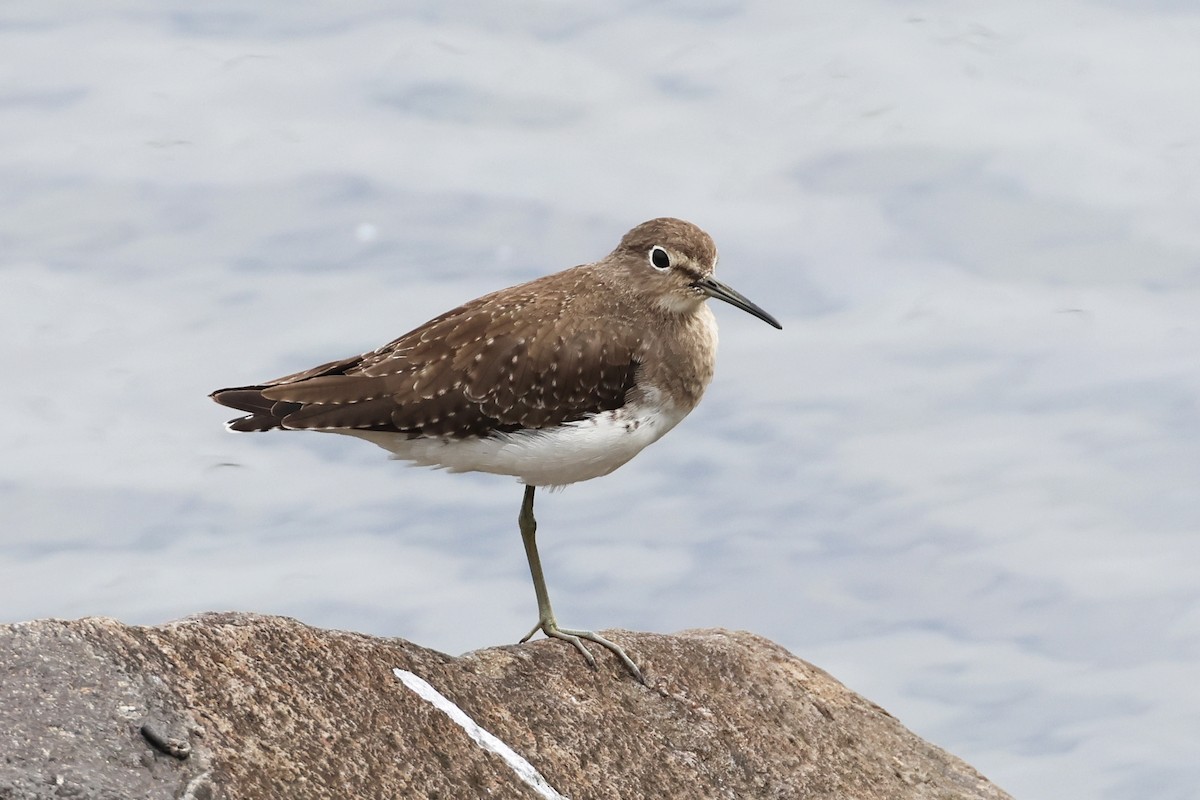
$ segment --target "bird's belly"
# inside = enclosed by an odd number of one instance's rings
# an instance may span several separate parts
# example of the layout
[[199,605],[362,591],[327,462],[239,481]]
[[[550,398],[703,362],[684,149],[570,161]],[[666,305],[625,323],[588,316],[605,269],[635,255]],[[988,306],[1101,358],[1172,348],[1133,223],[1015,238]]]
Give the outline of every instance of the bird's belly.
[[445,468],[452,472],[475,471],[514,476],[532,486],[560,486],[606,475],[624,464],[675,426],[688,413],[669,406],[629,404],[621,408],[557,427],[461,439],[437,438],[409,438],[402,434],[372,431],[337,431],[368,440],[392,452],[395,458],[412,462],[417,465]]

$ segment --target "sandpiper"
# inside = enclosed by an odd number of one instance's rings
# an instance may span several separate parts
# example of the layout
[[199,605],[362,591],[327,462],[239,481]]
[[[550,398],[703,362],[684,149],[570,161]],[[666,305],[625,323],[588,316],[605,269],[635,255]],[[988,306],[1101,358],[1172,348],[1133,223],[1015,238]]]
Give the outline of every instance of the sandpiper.
[[560,628],[552,611],[536,545],[533,504],[536,487],[557,487],[609,474],[673,428],[696,406],[713,375],[718,326],[705,300],[717,297],[781,329],[773,316],[713,276],[718,252],[711,237],[695,225],[678,219],[658,218],[635,226],[605,258],[486,295],[445,313],[373,351],[255,385],[216,390],[212,399],[249,414],[227,423],[233,431],[314,430],[359,436],[390,451],[394,458],[456,472],[477,471],[514,476],[526,485],[518,520],[538,603],[539,620],[522,642],[539,632],[572,643],[594,669],[596,661],[581,639],[609,649],[644,684],[642,672],[619,645],[593,632]]

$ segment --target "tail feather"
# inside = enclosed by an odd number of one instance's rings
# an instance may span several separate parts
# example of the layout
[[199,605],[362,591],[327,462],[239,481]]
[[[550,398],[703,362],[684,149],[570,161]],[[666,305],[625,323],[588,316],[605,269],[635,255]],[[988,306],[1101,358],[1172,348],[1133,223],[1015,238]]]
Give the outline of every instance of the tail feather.
[[241,411],[249,412],[248,416],[236,418],[226,424],[230,430],[241,432],[258,432],[281,428],[283,418],[300,407],[300,404],[272,400],[263,396],[262,392],[265,386],[249,386],[221,389],[213,392],[209,396],[219,404]]
[[303,407],[303,403],[271,399],[264,396],[264,390],[285,385],[301,383],[309,379],[332,375],[343,375],[362,361],[362,355],[321,364],[311,369],[278,378],[260,385],[227,388],[214,391],[209,395],[213,400],[222,405],[249,413],[249,415],[231,420],[226,425],[231,430],[241,432],[256,432],[283,428],[283,419]]

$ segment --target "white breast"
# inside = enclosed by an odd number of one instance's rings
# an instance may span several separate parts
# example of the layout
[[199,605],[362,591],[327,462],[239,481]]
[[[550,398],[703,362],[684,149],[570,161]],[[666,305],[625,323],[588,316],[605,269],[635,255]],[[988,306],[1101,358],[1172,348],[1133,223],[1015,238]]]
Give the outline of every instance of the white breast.
[[669,404],[664,405],[658,392],[650,391],[645,401],[595,415],[587,419],[552,428],[495,434],[489,437],[461,439],[433,438],[410,438],[402,434],[373,431],[343,430],[338,432],[366,439],[392,452],[395,458],[412,462],[417,465],[444,468],[452,472],[475,471],[514,476],[526,484],[536,486],[561,486],[609,474],[677,425],[688,413]]

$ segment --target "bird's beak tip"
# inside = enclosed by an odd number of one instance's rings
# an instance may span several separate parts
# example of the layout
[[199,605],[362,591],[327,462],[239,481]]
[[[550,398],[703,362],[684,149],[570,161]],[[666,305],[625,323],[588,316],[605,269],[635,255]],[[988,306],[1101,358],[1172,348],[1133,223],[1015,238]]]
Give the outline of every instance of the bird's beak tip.
[[700,288],[710,297],[722,300],[762,320],[778,330],[782,330],[782,325],[770,314],[731,287],[710,276],[704,280],[695,284]]

